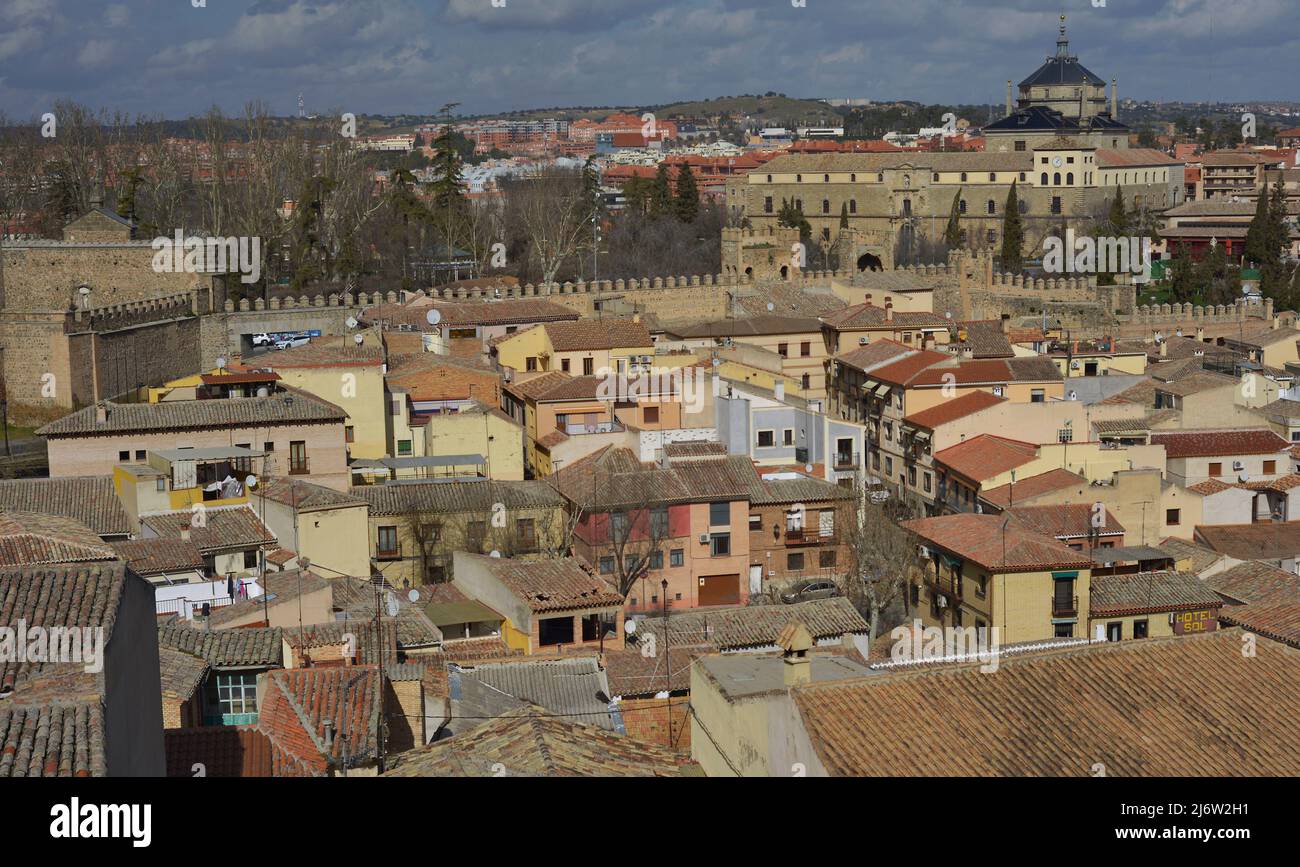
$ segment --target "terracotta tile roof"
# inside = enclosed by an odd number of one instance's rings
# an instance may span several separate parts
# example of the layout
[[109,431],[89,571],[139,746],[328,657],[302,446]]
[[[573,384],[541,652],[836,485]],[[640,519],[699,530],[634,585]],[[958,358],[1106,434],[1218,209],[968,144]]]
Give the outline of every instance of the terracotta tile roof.
[[510,648],[499,635],[443,640],[441,651],[447,660],[456,662],[498,658],[503,656],[522,655],[522,650]]
[[[373,665],[279,670],[269,672],[265,697],[259,709],[258,727],[272,742],[273,776],[325,776],[330,770],[358,767],[372,763],[377,758],[379,730],[383,698],[381,672]],[[327,739],[326,722],[332,725]]]
[[267,562],[277,566],[283,567],[297,558],[297,553],[289,549],[281,548],[277,548],[264,555]]
[[270,740],[264,733],[250,726],[207,726],[209,727],[166,729],[163,734],[168,777],[193,778],[195,764],[202,764],[205,778],[267,778],[272,776],[272,749]]
[[165,697],[183,702],[191,698],[204,681],[209,671],[209,664],[200,657],[167,646],[159,647],[161,693]]
[[568,655],[556,657],[527,656],[449,665],[449,693],[452,700],[452,734],[458,734],[478,723],[473,718],[491,718],[531,704],[542,707],[546,713],[604,730],[621,733],[622,719],[611,702],[610,689],[605,673],[595,655]]
[[702,458],[723,457],[728,454],[726,443],[708,441],[666,442],[663,447],[663,454],[669,458]]
[[1087,487],[1089,483],[1085,477],[1060,468],[1056,468],[1034,476],[1017,480],[1014,484],[1010,483],[981,492],[980,499],[1003,510],[1013,503],[1028,503],[1038,496],[1073,487]]
[[[231,549],[246,549],[274,543],[277,539],[248,505],[209,508],[204,511],[204,526],[190,526],[190,540],[205,554]],[[191,525],[195,518],[194,512],[188,510],[142,516],[141,521],[144,527],[156,534],[157,538],[180,540],[184,526]]]
[[428,353],[422,353],[432,360],[425,362],[423,356],[418,360],[423,363],[406,362],[388,374],[386,380],[392,388],[406,390],[413,402],[448,401],[460,401],[479,397],[494,403],[498,401],[502,380],[501,375],[497,372],[459,363],[455,358]]
[[[96,423],[96,406],[92,405],[48,424],[38,430],[37,435],[54,438],[93,435],[212,428],[268,427],[290,424],[342,422],[348,415],[335,405],[301,391],[293,389],[289,394],[260,397],[125,404],[103,401],[108,409],[106,422]],[[293,398],[287,405],[285,399],[289,396]]]
[[1162,540],[1156,547],[1178,560],[1191,559],[1191,571],[1199,573],[1221,560],[1224,556],[1213,550],[1191,541],[1173,537]]
[[100,536],[129,535],[134,529],[130,519],[115,493],[112,476],[82,476],[77,477],[0,480],[0,508],[57,515],[80,521]]
[[608,583],[589,569],[582,561],[575,557],[530,561],[465,553],[465,557],[483,567],[528,605],[536,613],[586,608],[596,608],[623,605],[623,597]]
[[106,777],[108,773],[105,746],[105,729],[103,709],[99,702],[69,702],[54,706],[17,706],[0,701],[0,778],[23,777]]
[[609,378],[602,376],[572,376],[561,371],[551,371],[535,377],[509,385],[505,389],[518,396],[541,402],[550,401],[591,401],[596,399],[602,384]]
[[1093,575],[1090,584],[1089,606],[1092,617],[1111,617],[1175,611],[1217,609],[1223,604],[1222,599],[1192,572],[1159,571],[1130,574]]
[[947,328],[953,323],[941,314],[929,312],[905,312],[895,309],[891,320],[887,319],[887,309],[869,302],[848,307],[822,316],[821,321],[835,330],[844,330],[893,327],[902,328]]
[[652,463],[643,463],[630,448],[606,446],[562,468],[546,480],[571,501],[580,504],[589,512],[602,512],[644,505],[748,499],[756,474],[752,462],[744,455],[686,461],[664,468]]
[[950,355],[928,350],[922,350],[889,363],[875,368],[868,372],[868,377],[878,382],[904,386],[910,384],[913,379],[921,376],[927,368],[950,361]]
[[1300,523],[1260,523],[1239,525],[1202,525],[1195,528],[1196,540],[1216,551],[1239,560],[1263,559],[1272,560],[1289,559],[1300,554]]
[[1235,602],[1246,604],[1270,604],[1280,602],[1300,603],[1300,577],[1293,573],[1264,562],[1254,561],[1245,561],[1229,569],[1204,578],[1205,584],[1223,597]]
[[546,710],[535,705],[522,708],[446,740],[395,756],[396,766],[383,776],[441,777],[496,776],[503,766],[506,776],[587,777],[697,776],[699,766],[670,749],[620,736],[597,728],[546,715]]
[[364,499],[313,483],[287,477],[277,476],[259,479],[258,487],[250,491],[250,496],[254,498],[264,497],[269,500],[291,507],[300,512],[306,512],[366,505]]
[[490,513],[495,503],[501,503],[509,510],[563,506],[563,499],[545,480],[511,481],[485,480],[468,482],[428,482],[387,485],[357,486],[350,489],[351,494],[369,503],[371,516],[405,515],[410,511],[440,513],[458,513],[465,512]]
[[557,352],[644,347],[652,347],[653,340],[645,323],[629,319],[608,318],[604,319],[585,319],[569,322],[548,322],[544,326],[553,350]]
[[172,620],[158,626],[158,642],[160,648],[169,648],[201,658],[215,668],[264,668],[279,667],[282,663],[282,649],[283,631],[278,628],[203,629],[184,621]]
[[791,604],[755,605],[736,608],[674,612],[667,618],[667,636],[663,617],[647,617],[639,621],[638,635],[654,633],[658,648],[706,645],[720,651],[774,647],[782,629],[795,620],[802,622],[815,640],[835,639],[847,634],[866,634],[870,625],[845,597],[834,597]]
[[1088,503],[1015,506],[1005,512],[1028,530],[1062,540],[1084,539],[1094,535],[1099,536],[1123,535],[1126,529],[1107,508],[1099,512],[1100,526],[1095,528],[1093,505]]
[[1000,320],[957,322],[958,327],[967,331],[965,341],[952,340],[946,348],[951,352],[970,351],[971,357],[976,359],[1005,358],[1014,358],[1014,351],[1006,333],[1002,329],[1002,324]]
[[[1240,632],[1221,630],[1203,635],[1096,644],[1066,650],[1004,658],[995,677],[969,665],[880,674],[848,682],[796,687],[791,695],[820,761],[831,776],[1087,776],[1099,762],[1110,776],[1235,776],[1300,774],[1300,696],[1290,685],[1300,681],[1300,656],[1265,641],[1254,658],[1243,657]],[[925,718],[925,727],[899,727],[899,719]]]
[[1240,486],[1227,484],[1218,479],[1208,479],[1187,487],[1187,490],[1206,496],[1210,496],[1224,491],[1238,488]]
[[853,491],[830,481],[800,474],[799,478],[779,479],[764,479],[756,474],[751,481],[749,501],[752,505],[778,505],[798,503],[826,503],[832,501],[852,501],[856,498]]
[[904,418],[904,423],[932,430],[943,425],[996,405],[1006,402],[1005,398],[999,397],[985,391],[975,391],[950,400],[946,400],[935,406],[909,415]]
[[146,577],[161,574],[203,569],[203,556],[197,545],[177,539],[137,539],[114,542],[111,546],[118,556],[126,561],[136,573]]
[[356,619],[285,628],[283,641],[301,657],[317,657],[323,660],[327,656],[315,653],[322,648],[337,650],[352,664],[378,665],[383,661],[390,663],[399,658],[399,648],[397,620],[385,616],[381,621],[382,634],[377,634],[373,620]]
[[73,519],[49,514],[7,510],[0,512],[0,567],[109,560],[116,559],[117,553],[96,534],[83,524]]
[[1291,447],[1288,442],[1269,429],[1213,430],[1193,430],[1153,433],[1151,437],[1152,445],[1164,445],[1167,458],[1206,457],[1242,455],[1271,454],[1286,450]]
[[864,372],[868,372],[875,368],[917,352],[901,343],[886,339],[872,341],[866,345],[855,349],[839,353],[835,357],[837,361]]
[[688,646],[674,646],[653,654],[643,653],[639,646],[632,646],[622,650],[607,650],[603,655],[611,696],[628,697],[650,697],[666,689],[676,693],[690,689],[690,661],[697,656],[716,652],[715,648],[705,643]]
[[1300,474],[1290,473],[1270,480],[1248,481],[1239,485],[1243,488],[1254,491],[1271,491],[1279,493],[1286,493],[1295,488],[1300,486]]
[[1238,606],[1224,606],[1219,615],[1221,621],[1232,626],[1239,626],[1250,632],[1266,637],[1294,648],[1300,648],[1300,601],[1261,603]]
[[[20,620],[31,626],[103,628],[104,647],[110,642],[127,582],[143,580],[128,571],[121,561],[57,565],[32,565],[0,568],[0,625],[15,628]],[[80,662],[56,662],[18,661],[15,654],[7,653],[0,657],[0,696],[12,692],[8,698],[0,699],[0,708],[6,703],[38,704],[47,701],[101,700],[104,674],[87,673]]]
[[1053,569],[1092,568],[1092,559],[1083,553],[1074,551],[1052,537],[1024,529],[1012,519],[999,515],[963,513],[905,521],[900,525],[920,536],[930,546],[943,549],[983,567],[991,572],[1017,572]]
[[368,579],[350,578],[336,578],[328,582],[334,597],[335,623],[348,625],[354,631],[367,630],[376,610],[376,593],[383,593],[384,604],[395,600],[399,611],[395,618],[384,617],[384,643],[388,645],[390,623],[398,646],[405,649],[428,648],[441,644],[444,635],[424,612],[422,603],[413,605],[405,591],[399,592],[387,587],[378,587]]
[[979,482],[999,475],[1033,461],[1037,455],[1037,446],[1027,443],[990,434],[983,434],[934,453],[934,462],[945,466],[973,481]]

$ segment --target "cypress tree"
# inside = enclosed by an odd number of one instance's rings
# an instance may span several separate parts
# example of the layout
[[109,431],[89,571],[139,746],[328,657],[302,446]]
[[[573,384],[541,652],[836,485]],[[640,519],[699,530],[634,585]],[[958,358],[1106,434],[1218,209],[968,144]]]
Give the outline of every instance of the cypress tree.
[[1013,273],[1020,272],[1023,267],[1023,255],[1024,233],[1019,206],[1016,182],[1013,181],[1004,207],[1001,258],[1001,266],[1004,271]]
[[682,222],[689,224],[694,222],[699,212],[699,197],[697,185],[689,163],[682,163],[677,176],[675,208],[677,219]]
[[961,246],[960,220],[960,198],[962,190],[960,188],[954,195],[947,224],[944,235],[944,242],[950,248],[957,248]]

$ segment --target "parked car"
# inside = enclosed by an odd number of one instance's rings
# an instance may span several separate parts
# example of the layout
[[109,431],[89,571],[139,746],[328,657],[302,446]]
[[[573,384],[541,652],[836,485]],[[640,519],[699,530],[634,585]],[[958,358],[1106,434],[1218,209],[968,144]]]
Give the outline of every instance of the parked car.
[[888,501],[890,497],[890,491],[886,486],[881,483],[868,485],[866,490],[868,498],[871,503],[879,505]]
[[264,346],[272,344],[273,341],[270,335],[266,333],[259,334],[251,335],[252,346]]
[[275,349],[282,350],[309,344],[310,338],[295,338],[293,339],[286,339],[275,341]]
[[834,583],[821,581],[804,583],[793,590],[782,594],[781,598],[784,603],[789,604],[817,599],[830,598],[841,595],[839,589]]

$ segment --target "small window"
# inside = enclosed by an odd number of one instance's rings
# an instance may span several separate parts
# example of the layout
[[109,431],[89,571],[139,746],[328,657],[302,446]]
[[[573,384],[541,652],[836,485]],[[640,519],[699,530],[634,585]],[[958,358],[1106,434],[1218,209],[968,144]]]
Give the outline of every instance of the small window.
[[646,424],[657,424],[659,421],[659,407],[643,407],[643,422]]
[[775,446],[775,432],[771,430],[759,430],[757,438],[757,446],[761,448],[769,448]]
[[1148,637],[1148,620],[1136,620],[1133,624],[1133,639],[1144,639]]
[[1222,474],[1222,462],[1211,462],[1208,466],[1208,475],[1211,477],[1220,477]]
[[410,456],[412,453],[412,441],[408,439],[406,440],[398,440],[397,444],[398,446],[398,456]]
[[255,550],[248,550],[243,552],[243,569],[256,569],[258,562],[258,552]]
[[751,532],[760,532],[762,529],[762,516],[759,514],[751,514],[749,517],[749,527]]
[[123,450],[118,452],[118,459],[121,461],[129,461],[131,458],[131,454],[129,450]]
[[268,441],[264,443],[263,450],[268,453],[274,451],[274,442]]
[[787,447],[794,445],[794,429],[783,429],[783,445]]
[[348,424],[345,428],[345,443],[351,444],[355,442],[355,436],[354,427]]
[[803,357],[807,357],[811,355],[811,341],[805,341],[800,343],[800,355]]
[[612,574],[614,570],[615,560],[614,556],[602,556],[599,560],[599,569],[602,574]]
[[594,359],[589,357],[583,359],[583,376],[589,376],[593,375],[594,369]]
[[801,552],[792,552],[787,554],[787,571],[802,571],[804,568],[804,554]]
[[1276,461],[1272,460],[1263,461],[1263,474],[1272,474],[1276,473]]
[[788,357],[788,343],[779,343],[777,350],[778,354],[783,358]]
[[536,371],[538,368],[538,358],[533,356],[528,356],[525,361],[526,371]]
[[684,549],[679,548],[675,549],[671,549],[669,561],[671,566],[676,567],[680,567],[684,565]]
[[729,533],[714,533],[710,535],[710,553],[712,557],[726,556],[730,555],[731,551]]
[[146,450],[142,449],[137,449],[135,452],[135,461],[141,461],[145,460],[146,456]]
[[1166,509],[1166,524],[1169,526],[1178,526],[1180,523],[1180,509]]
[[664,556],[662,550],[655,550],[651,552],[649,568],[653,570],[662,570],[664,565]]
[[819,563],[819,568],[826,569],[836,567],[837,555],[836,550],[832,548],[820,550],[818,555]]
[[711,527],[730,525],[730,502],[715,502],[709,504],[709,522]]

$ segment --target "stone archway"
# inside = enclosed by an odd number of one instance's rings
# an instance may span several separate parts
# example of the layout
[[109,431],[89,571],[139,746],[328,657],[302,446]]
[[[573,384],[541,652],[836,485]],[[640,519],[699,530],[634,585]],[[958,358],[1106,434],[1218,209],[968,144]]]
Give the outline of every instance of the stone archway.
[[868,252],[861,255],[857,261],[857,268],[859,272],[872,271],[884,271],[882,260],[877,256]]

